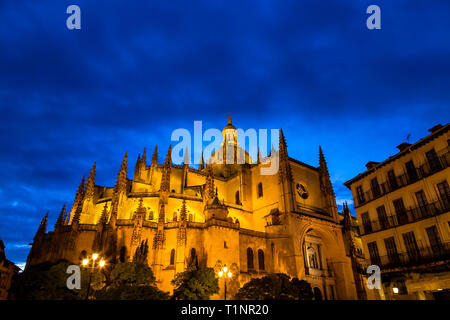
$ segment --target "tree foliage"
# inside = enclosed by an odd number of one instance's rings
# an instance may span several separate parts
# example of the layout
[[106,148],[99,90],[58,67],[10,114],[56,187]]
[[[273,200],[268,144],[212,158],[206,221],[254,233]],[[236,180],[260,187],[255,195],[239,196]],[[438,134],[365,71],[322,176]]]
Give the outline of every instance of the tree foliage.
[[89,294],[89,298],[109,300],[126,299],[138,300],[155,299],[168,299],[170,294],[160,291],[155,284],[155,278],[150,267],[144,264],[130,262],[114,264],[111,269],[101,269],[80,268],[81,272],[81,289],[73,289],[71,290],[67,288],[67,280],[70,275],[66,273],[68,266],[72,264],[67,261],[61,261],[53,264],[45,263],[29,267],[22,273],[17,275],[14,280],[11,290],[11,294],[14,299],[23,300],[71,300],[86,299],[89,277],[91,280]]
[[209,300],[211,295],[219,292],[218,279],[215,274],[214,269],[210,268],[199,268],[185,271],[176,275],[172,283],[175,286],[173,294],[173,299],[188,300]]
[[55,264],[45,263],[33,266],[28,268],[23,272],[15,276],[10,292],[13,298],[19,300],[71,300],[80,299],[81,290],[69,290],[66,283],[69,276],[66,272],[67,268],[70,264],[68,261],[61,261]]
[[155,278],[151,269],[147,264],[131,262],[117,263],[112,270],[106,286],[95,294],[96,299],[103,300],[160,300],[169,298],[169,294],[160,290],[156,287]]
[[109,285],[113,287],[126,286],[155,285],[155,278],[153,272],[149,266],[145,264],[140,263],[128,262],[116,264],[113,269],[110,276]]
[[242,287],[234,297],[239,300],[313,300],[313,292],[310,284],[304,280],[300,280],[294,277],[291,281],[289,275],[278,273],[268,275],[261,278],[253,278]]

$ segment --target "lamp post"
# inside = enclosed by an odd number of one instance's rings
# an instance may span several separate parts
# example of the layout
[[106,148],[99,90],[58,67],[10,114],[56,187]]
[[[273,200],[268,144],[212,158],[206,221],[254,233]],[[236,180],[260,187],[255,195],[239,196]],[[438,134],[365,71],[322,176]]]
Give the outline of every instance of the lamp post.
[[220,278],[224,277],[224,300],[226,300],[227,286],[227,278],[231,278],[232,276],[232,272],[228,270],[228,269],[225,264],[221,271],[218,272]]
[[[86,296],[86,300],[90,299],[89,298],[89,294],[91,283],[93,270],[95,269],[96,260],[100,257],[99,256],[97,253],[93,253],[95,254],[92,254],[92,265],[90,271],[89,279],[88,284]],[[83,267],[87,267],[89,263],[90,260],[87,258],[85,259],[83,259],[82,262]],[[101,258],[98,264],[99,267],[102,268],[105,266],[105,261],[102,259]]]

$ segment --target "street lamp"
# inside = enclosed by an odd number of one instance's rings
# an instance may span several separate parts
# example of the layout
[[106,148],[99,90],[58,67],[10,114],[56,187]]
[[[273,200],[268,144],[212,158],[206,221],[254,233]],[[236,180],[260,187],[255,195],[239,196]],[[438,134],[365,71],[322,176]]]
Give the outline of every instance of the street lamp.
[[[86,300],[88,300],[91,283],[93,270],[95,269],[96,260],[100,257],[99,256],[97,253],[93,253],[95,254],[92,254],[92,266],[91,266],[89,278],[87,291],[86,296]],[[87,258],[86,258],[82,260],[82,263],[83,267],[87,267],[89,263],[89,259]],[[101,259],[100,260],[97,265],[101,268],[103,268],[105,265],[105,260]]]
[[224,300],[226,300],[227,284],[227,278],[231,278],[232,276],[232,272],[230,271],[228,271],[228,269],[225,264],[225,266],[218,272],[220,278],[224,277]]

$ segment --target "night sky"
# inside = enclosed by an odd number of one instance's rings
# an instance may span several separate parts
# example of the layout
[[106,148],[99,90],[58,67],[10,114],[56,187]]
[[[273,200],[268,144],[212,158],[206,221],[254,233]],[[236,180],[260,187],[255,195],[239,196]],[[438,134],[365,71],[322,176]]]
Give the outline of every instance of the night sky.
[[[161,162],[167,151],[172,131],[177,128],[193,130],[193,120],[202,120],[204,128],[224,128],[230,110],[235,126],[241,128],[283,128],[290,156],[317,167],[319,143],[324,150],[339,205],[352,196],[342,183],[363,171],[368,160],[380,161],[397,152],[395,147],[411,135],[410,142],[418,141],[437,123],[449,123],[450,87],[450,1],[275,0],[162,1],[158,0],[109,1],[0,0],[0,147],[0,237],[5,241],[7,258],[21,265],[26,259],[30,243],[45,212],[50,211],[49,224],[51,230],[64,202],[70,207],[82,176],[88,174],[93,162],[97,162],[97,184],[113,186],[125,151],[129,156],[128,178],[131,178],[137,156],[145,146],[150,154],[157,143]],[[382,30],[366,29],[366,9],[371,3],[381,6]],[[72,4],[80,5],[82,14],[81,30],[66,29],[66,8]]]

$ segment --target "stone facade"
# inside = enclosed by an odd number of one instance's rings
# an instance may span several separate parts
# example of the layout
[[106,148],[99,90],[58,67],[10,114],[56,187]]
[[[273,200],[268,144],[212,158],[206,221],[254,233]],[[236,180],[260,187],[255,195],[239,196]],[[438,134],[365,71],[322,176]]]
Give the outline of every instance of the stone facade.
[[[127,154],[125,156],[114,188],[95,185],[95,163],[86,181],[83,177],[71,209],[63,208],[53,231],[47,232],[47,216],[42,222],[35,237],[26,266],[43,262],[64,259],[78,263],[83,255],[98,252],[110,262],[133,260],[137,248],[144,243],[148,244],[148,263],[154,271],[160,289],[169,291],[173,289],[170,283],[176,273],[184,271],[190,265],[206,266],[216,268],[227,265],[234,274],[227,284],[230,297],[241,286],[252,278],[280,272],[309,281],[314,288],[316,295],[326,299],[357,299],[357,294],[351,256],[345,245],[342,218],[338,211],[324,155],[320,149],[319,168],[289,158],[284,133],[280,131],[279,151],[273,150],[268,157],[254,161],[237,145],[235,137],[236,130],[229,119],[223,133],[223,148],[233,148],[236,156],[241,151],[246,163],[229,165],[217,163],[217,154],[194,170],[188,163],[172,165],[170,147],[163,164],[159,164],[157,148],[148,164],[146,150],[138,156],[132,181],[127,178]],[[279,158],[279,171],[273,175],[260,175],[260,169],[275,158]],[[213,298],[223,298],[223,284],[221,279],[221,292]]]
[[380,266],[382,277],[382,290],[376,291],[378,299],[450,299],[450,293],[450,167],[450,154],[449,150],[450,136],[450,123],[444,126],[438,125],[430,129],[430,134],[413,144],[405,143],[400,144],[398,153],[379,163],[372,161],[366,164],[367,170],[344,184],[352,191],[363,242],[363,250],[370,259],[371,264]]

